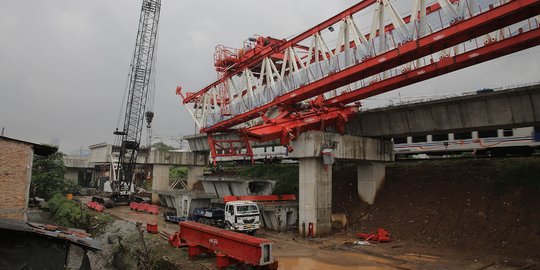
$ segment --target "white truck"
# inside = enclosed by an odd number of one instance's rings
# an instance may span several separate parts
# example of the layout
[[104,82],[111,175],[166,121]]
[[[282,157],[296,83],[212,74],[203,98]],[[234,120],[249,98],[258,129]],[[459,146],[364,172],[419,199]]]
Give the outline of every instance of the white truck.
[[246,233],[250,235],[254,235],[261,225],[260,220],[260,212],[257,204],[251,201],[232,201],[225,204],[225,209],[217,208],[198,208],[194,209],[191,219],[195,221],[221,228],[228,230]]

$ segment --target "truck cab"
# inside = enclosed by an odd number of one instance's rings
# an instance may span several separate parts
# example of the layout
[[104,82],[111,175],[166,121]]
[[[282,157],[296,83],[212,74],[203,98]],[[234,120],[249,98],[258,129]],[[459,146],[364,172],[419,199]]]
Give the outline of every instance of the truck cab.
[[231,202],[227,202],[225,206],[225,221],[224,228],[228,230],[243,232],[247,232],[248,234],[253,235],[256,230],[260,228],[260,213],[257,204],[251,201],[233,201]]

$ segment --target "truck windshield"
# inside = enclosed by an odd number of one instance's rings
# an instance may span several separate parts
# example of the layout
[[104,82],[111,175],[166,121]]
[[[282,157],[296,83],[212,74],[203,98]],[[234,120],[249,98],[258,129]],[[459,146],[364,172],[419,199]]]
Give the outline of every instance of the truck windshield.
[[258,213],[258,209],[257,205],[239,205],[241,206],[236,206],[236,210],[238,214],[245,214]]

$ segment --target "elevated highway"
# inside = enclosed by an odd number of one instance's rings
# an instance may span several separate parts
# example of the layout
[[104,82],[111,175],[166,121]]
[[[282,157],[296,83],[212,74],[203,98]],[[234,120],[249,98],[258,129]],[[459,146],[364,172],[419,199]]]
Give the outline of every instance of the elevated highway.
[[361,112],[347,124],[347,134],[355,136],[381,138],[389,138],[453,132],[463,132],[492,129],[514,128],[540,125],[540,84],[478,94],[474,94],[426,102],[382,108]]

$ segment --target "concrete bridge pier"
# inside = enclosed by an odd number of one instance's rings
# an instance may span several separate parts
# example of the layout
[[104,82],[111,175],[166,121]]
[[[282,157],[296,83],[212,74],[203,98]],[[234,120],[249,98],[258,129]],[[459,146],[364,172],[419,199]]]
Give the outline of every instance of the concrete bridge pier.
[[188,190],[192,190],[194,185],[198,180],[198,178],[204,174],[204,170],[205,166],[188,166],[187,179]]
[[152,203],[160,203],[158,192],[161,191],[169,191],[169,169],[171,165],[188,166],[188,185],[190,190],[196,181],[197,176],[202,175],[204,167],[208,164],[208,153],[192,152],[184,152],[162,151],[154,149],[149,152],[147,163],[153,165],[152,190]]
[[321,157],[313,157],[311,158],[303,158],[299,159],[299,220],[300,234],[308,235],[310,224],[312,228],[313,235],[320,236],[327,234],[331,231],[332,197],[332,165],[325,166]]
[[[152,179],[152,190],[168,190],[169,188],[169,171],[170,165],[154,164],[152,170],[153,174]],[[159,197],[156,192],[152,192],[152,203],[156,204],[159,203]]]
[[328,235],[331,231],[332,201],[332,159],[340,159],[358,162],[358,171],[359,195],[369,203],[370,199],[372,204],[378,188],[382,184],[384,177],[384,162],[393,161],[393,147],[390,141],[330,133],[312,131],[301,134],[293,143],[294,151],[289,155],[293,158],[298,158],[300,163],[299,174],[299,233],[306,236],[311,232],[312,236],[317,237]]

